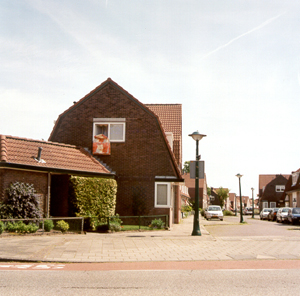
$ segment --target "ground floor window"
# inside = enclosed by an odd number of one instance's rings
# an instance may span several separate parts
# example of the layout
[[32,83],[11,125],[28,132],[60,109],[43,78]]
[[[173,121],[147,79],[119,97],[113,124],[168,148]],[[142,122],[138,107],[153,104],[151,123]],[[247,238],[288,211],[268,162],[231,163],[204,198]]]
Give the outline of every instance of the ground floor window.
[[155,207],[170,207],[171,205],[171,184],[166,182],[155,182]]
[[264,201],[262,204],[262,208],[265,209],[263,208],[268,208],[268,202]]
[[275,208],[276,206],[276,202],[270,202],[270,208]]

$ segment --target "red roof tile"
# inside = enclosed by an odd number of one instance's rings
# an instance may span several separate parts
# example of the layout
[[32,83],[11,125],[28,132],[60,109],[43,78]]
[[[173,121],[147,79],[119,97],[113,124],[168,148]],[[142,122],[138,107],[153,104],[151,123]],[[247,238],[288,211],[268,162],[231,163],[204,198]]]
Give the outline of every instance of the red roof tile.
[[[84,173],[104,174],[111,175],[113,174],[107,169],[90,154],[82,148],[71,145],[62,144],[58,143],[21,138],[1,135],[0,138],[0,164],[11,164],[23,166],[30,166],[38,170],[38,168],[45,170],[46,169],[56,169],[70,171],[76,171]],[[42,147],[41,156],[41,160],[40,162],[36,160],[38,156],[39,147]]]

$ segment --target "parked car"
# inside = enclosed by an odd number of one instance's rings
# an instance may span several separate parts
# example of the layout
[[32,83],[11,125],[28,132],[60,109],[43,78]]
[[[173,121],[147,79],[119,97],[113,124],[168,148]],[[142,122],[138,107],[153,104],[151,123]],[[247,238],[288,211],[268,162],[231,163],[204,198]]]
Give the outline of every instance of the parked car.
[[245,216],[246,215],[252,215],[252,208],[248,207],[246,207],[243,212]]
[[275,221],[276,219],[277,213],[279,208],[272,208],[268,215],[268,221]]
[[260,219],[262,220],[267,219],[269,212],[273,209],[271,208],[264,208],[260,213]]
[[289,222],[292,224],[295,224],[296,222],[300,222],[300,209],[299,207],[297,208],[293,208],[289,209],[287,217]]
[[289,209],[292,209],[288,207],[281,207],[283,208],[279,208],[279,209],[276,216],[276,222],[281,223],[287,222],[288,221],[287,218],[288,213]]
[[223,213],[221,207],[216,205],[212,205],[207,208],[204,213],[204,217],[208,220],[214,218],[220,219],[220,221],[223,221]]

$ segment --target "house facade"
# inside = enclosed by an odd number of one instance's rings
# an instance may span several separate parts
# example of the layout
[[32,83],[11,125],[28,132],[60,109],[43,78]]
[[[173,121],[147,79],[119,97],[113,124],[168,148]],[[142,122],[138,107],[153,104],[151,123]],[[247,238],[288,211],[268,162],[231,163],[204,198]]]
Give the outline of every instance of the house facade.
[[[159,113],[156,108],[153,112],[116,83],[109,78],[59,116],[48,140],[83,147],[92,153],[95,158],[104,163],[115,173],[118,186],[116,212],[121,216],[152,215],[168,215],[170,224],[179,222],[181,215],[181,199],[179,185],[183,181],[179,164],[181,160],[181,143],[176,143],[176,137],[172,131],[168,132],[159,117],[155,112]],[[174,148],[180,151],[175,158]]]
[[[203,179],[199,179],[199,207],[203,209],[206,209],[208,206],[209,205],[208,200],[207,189],[206,174],[204,174],[204,178]],[[190,199],[193,203],[195,200],[195,179],[191,179],[190,177],[190,173],[184,173],[183,176],[185,183],[185,185],[188,189],[188,193],[190,197]]]
[[6,190],[10,184],[16,182],[33,184],[36,191],[36,197],[39,203],[40,209],[44,217],[55,216],[61,216],[66,217],[69,213],[68,190],[68,181],[71,176],[78,176],[104,178],[115,178],[115,174],[110,171],[106,168],[89,153],[83,149],[75,146],[16,137],[0,135],[0,200],[4,201],[6,197]]
[[287,182],[284,195],[285,197],[285,206],[288,207],[300,207],[300,169],[299,169],[296,171],[292,172]]
[[285,207],[285,197],[284,193],[287,182],[290,176],[291,175],[287,175],[277,174],[275,175],[259,175],[259,207],[261,211],[264,208]]

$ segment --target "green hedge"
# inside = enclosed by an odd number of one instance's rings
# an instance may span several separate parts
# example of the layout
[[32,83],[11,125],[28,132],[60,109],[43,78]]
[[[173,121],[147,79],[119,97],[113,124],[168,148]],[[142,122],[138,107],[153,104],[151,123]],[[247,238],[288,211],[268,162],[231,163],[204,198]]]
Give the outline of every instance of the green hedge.
[[[115,213],[116,202],[117,184],[115,180],[111,179],[95,178],[91,178],[72,176],[70,179],[70,198],[72,205],[74,214],[77,216],[90,217],[104,217],[113,216]],[[89,223],[94,230],[99,222],[106,222],[105,220],[101,221],[92,218]]]

